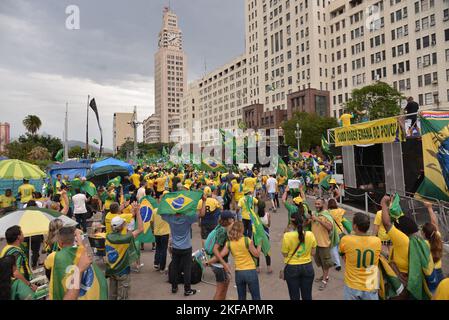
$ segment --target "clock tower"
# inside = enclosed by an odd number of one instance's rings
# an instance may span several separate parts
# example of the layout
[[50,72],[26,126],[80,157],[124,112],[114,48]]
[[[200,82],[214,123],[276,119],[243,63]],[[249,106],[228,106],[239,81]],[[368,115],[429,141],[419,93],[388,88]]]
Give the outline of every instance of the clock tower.
[[[174,140],[179,141],[180,136],[177,131],[180,127],[180,116],[181,102],[186,89],[187,81],[186,77],[187,71],[187,62],[186,56],[183,50],[183,44],[182,33],[178,25],[178,20],[177,15],[168,8],[164,8],[163,15],[163,22],[158,41],[158,50],[155,55],[155,73],[154,77],[155,85],[155,114],[145,121],[154,128],[159,127],[157,135],[154,130],[147,130],[144,122],[144,141],[148,143],[152,143],[156,142],[167,143]],[[155,123],[160,124],[155,127]]]

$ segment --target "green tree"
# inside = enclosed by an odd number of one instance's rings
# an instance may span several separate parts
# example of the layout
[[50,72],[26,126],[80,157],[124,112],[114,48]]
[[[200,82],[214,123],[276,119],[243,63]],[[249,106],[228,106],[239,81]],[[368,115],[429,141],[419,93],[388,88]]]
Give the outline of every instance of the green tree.
[[73,146],[69,151],[69,158],[81,158],[83,157],[85,153],[85,149],[79,146]]
[[347,112],[354,114],[356,122],[360,120],[363,115],[366,113],[370,120],[374,120],[382,118],[390,117],[399,115],[401,110],[400,101],[405,98],[401,93],[386,83],[382,82],[377,82],[362,88],[353,90],[351,99],[348,100],[344,106]]
[[31,135],[35,135],[40,128],[42,124],[40,119],[38,116],[34,115],[28,115],[22,122],[26,129]]
[[47,149],[47,148],[39,146],[35,147],[28,153],[28,159],[37,161],[40,160],[50,160],[50,154]]
[[296,125],[298,122],[302,133],[300,144],[301,146],[301,152],[307,151],[317,146],[321,146],[321,138],[323,134],[326,134],[327,129],[334,128],[338,126],[337,120],[335,118],[327,117],[321,117],[317,115],[303,112],[298,112],[293,115],[292,119],[283,123],[283,127],[286,144],[291,146],[297,149],[297,140],[295,135]]

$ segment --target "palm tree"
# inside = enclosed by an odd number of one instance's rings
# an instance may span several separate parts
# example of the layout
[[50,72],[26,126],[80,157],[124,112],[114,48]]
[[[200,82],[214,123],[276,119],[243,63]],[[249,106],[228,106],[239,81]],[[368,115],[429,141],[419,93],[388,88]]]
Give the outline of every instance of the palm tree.
[[23,120],[23,124],[28,132],[32,135],[35,135],[40,128],[42,124],[40,118],[37,116],[33,115],[29,115]]

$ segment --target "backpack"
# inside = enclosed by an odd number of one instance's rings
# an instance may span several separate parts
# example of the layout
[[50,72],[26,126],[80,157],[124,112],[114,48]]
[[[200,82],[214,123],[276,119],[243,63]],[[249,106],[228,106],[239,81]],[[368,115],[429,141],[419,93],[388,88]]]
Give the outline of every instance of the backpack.
[[210,256],[214,256],[213,249],[216,243],[216,235],[217,231],[221,226],[222,225],[217,225],[209,234],[204,244],[204,249],[206,253]]

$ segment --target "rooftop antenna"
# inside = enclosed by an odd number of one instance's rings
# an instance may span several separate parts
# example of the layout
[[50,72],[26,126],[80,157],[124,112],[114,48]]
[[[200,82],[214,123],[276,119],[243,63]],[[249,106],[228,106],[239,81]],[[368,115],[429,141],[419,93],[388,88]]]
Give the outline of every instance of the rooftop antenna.
[[205,56],[204,61],[204,76],[208,75],[207,74],[207,61]]

